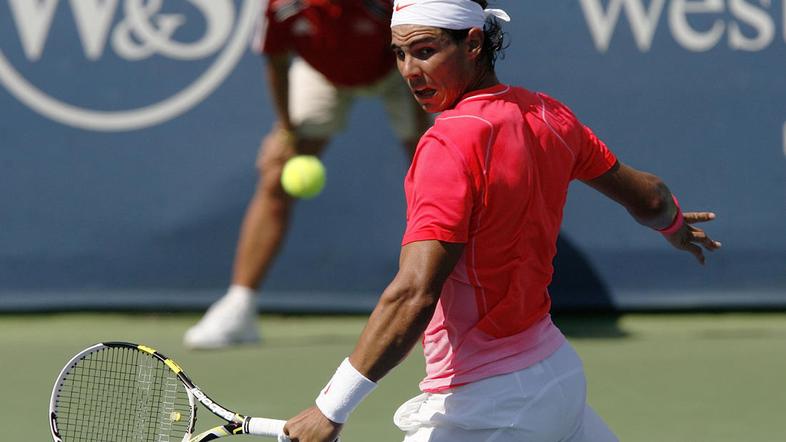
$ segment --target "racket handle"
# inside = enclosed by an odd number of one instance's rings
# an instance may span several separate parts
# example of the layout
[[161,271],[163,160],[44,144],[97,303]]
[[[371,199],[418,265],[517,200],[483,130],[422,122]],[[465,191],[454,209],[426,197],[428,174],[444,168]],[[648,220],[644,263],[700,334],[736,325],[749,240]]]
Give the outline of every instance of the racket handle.
[[262,418],[250,418],[248,424],[248,434],[269,437],[278,437],[283,434],[283,431],[286,421],[282,420]]

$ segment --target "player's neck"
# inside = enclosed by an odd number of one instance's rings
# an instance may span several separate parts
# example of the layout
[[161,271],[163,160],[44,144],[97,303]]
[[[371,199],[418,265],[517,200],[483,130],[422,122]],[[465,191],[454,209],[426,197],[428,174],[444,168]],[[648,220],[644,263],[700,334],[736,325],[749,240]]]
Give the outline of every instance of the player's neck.
[[475,91],[490,88],[499,84],[500,84],[495,72],[491,70],[484,69],[468,86],[463,95],[465,96]]

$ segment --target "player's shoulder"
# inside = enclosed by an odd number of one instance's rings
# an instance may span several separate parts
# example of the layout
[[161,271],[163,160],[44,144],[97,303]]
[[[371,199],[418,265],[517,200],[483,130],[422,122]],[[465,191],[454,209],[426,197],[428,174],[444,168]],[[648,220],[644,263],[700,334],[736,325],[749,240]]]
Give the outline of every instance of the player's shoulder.
[[550,125],[555,125],[561,127],[568,127],[576,123],[576,117],[570,108],[561,101],[543,92],[534,92],[533,96],[536,101],[535,106],[538,112],[549,121]]
[[471,135],[484,134],[508,120],[511,114],[520,114],[520,108],[529,106],[536,101],[532,93],[523,88],[501,84],[496,86],[465,97],[453,108],[445,111],[436,119],[435,126],[447,128],[467,138]]
[[488,117],[479,112],[475,112],[471,109],[452,109],[442,112],[435,120],[431,132],[438,134],[449,134],[452,139],[467,141],[471,140],[476,136],[488,132],[494,125]]
[[435,140],[453,154],[461,158],[466,163],[473,163],[478,156],[483,156],[482,152],[485,152],[493,139],[493,135],[496,129],[495,124],[483,115],[454,109],[443,112],[435,121],[433,125],[426,134],[425,137]]
[[270,0],[268,4],[268,9],[267,13],[269,17],[273,19],[277,22],[283,22],[295,16],[305,10],[309,5],[309,0]]

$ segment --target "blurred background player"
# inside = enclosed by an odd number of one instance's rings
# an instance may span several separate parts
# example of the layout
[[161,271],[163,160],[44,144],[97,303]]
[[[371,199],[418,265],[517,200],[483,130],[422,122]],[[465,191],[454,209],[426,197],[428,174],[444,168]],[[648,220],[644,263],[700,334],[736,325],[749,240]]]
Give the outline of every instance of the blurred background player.
[[384,375],[402,361],[417,342],[422,342],[426,361],[426,376],[419,386],[424,393],[404,403],[394,415],[395,424],[406,433],[405,442],[479,442],[490,441],[575,442],[612,442],[618,439],[586,402],[586,382],[581,360],[551,319],[548,289],[559,230],[570,181],[580,180],[624,206],[638,223],[659,231],[674,247],[691,253],[703,264],[702,247],[713,251],[721,246],[692,223],[714,219],[713,213],[682,213],[669,188],[656,176],[625,166],[565,105],[545,95],[499,82],[493,63],[504,42],[498,20],[510,21],[504,10],[486,9],[486,0],[399,0],[392,15],[392,42],[399,69],[420,105],[429,112],[441,114],[421,139],[405,181],[407,225],[402,242],[399,271],[380,298],[352,354],[345,359],[312,407],[287,422],[284,432],[299,442],[333,442],[352,411]]
[[259,338],[256,309],[256,292],[279,249],[288,226],[292,200],[280,187],[280,174],[286,160],[296,154],[321,154],[333,135],[343,129],[351,104],[359,96],[375,96],[382,100],[392,128],[411,159],[418,139],[430,122],[428,115],[418,107],[395,68],[395,60],[390,50],[390,23],[392,0],[270,0],[257,30],[258,50],[265,55],[268,86],[277,117],[271,132],[264,138],[257,161],[260,178],[243,220],[234,262],[231,286],[226,294],[211,306],[200,321],[185,333],[184,344],[193,348],[218,348],[235,344],[258,342]]

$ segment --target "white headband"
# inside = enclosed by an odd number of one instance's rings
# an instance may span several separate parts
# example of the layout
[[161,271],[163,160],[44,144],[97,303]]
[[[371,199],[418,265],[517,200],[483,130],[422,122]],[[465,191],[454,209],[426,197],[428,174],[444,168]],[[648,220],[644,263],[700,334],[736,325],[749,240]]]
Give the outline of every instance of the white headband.
[[511,17],[502,9],[483,9],[479,4],[469,0],[396,0],[394,5],[391,23],[391,27],[399,25],[417,25],[456,30],[475,28],[483,28],[487,19],[492,16],[509,23]]

